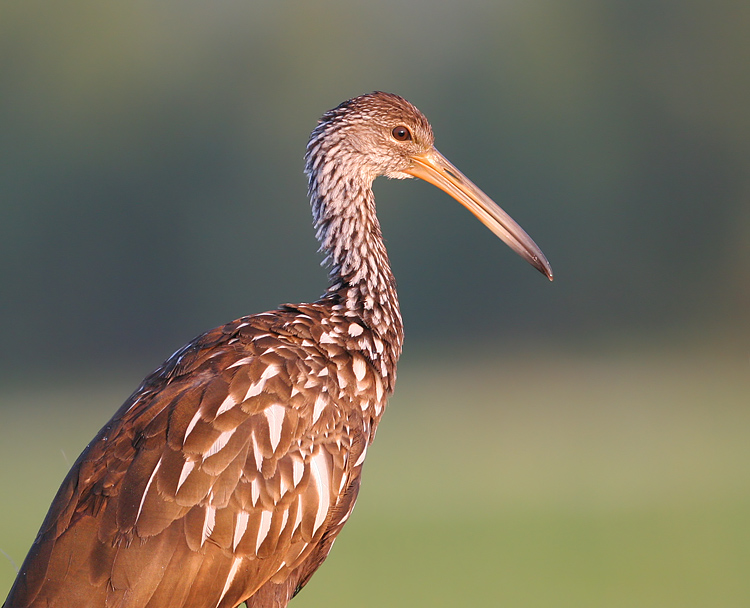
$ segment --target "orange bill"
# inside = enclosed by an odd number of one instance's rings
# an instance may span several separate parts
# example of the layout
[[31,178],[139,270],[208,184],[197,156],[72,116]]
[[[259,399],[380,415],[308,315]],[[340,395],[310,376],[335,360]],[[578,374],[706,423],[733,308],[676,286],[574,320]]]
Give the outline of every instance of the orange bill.
[[429,182],[447,193],[467,208],[486,226],[512,249],[550,279],[553,279],[552,269],[542,251],[519,225],[503,210],[433,147],[429,152],[412,156],[413,164],[405,173]]

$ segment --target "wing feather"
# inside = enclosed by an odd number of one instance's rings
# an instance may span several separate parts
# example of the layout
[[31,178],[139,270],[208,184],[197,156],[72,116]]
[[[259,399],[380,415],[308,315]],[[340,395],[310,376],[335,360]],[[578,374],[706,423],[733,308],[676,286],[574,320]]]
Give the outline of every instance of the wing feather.
[[[60,490],[14,589],[22,608],[38,599],[46,606],[115,607],[231,608],[249,597],[270,580],[276,585],[294,572],[305,581],[326,555],[334,536],[351,510],[358,485],[359,457],[370,440],[370,423],[361,409],[342,402],[336,382],[365,383],[372,370],[360,363],[335,365],[306,339],[282,337],[263,330],[264,319],[257,318],[258,329],[243,325],[241,334],[216,329],[177,353],[128,400],[77,461]],[[329,353],[348,357],[343,349],[327,343]],[[293,592],[280,587],[281,597]]]

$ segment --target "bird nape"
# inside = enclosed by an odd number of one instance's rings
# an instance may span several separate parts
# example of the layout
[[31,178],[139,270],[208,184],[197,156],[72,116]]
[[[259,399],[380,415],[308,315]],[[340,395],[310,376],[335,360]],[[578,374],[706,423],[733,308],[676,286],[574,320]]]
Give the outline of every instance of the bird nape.
[[423,114],[400,96],[379,92],[350,99],[322,116],[307,145],[306,168],[315,227],[330,273],[330,285],[318,302],[280,306],[277,310],[244,317],[207,332],[176,352],[141,384],[80,455],[58,492],[3,607],[231,608],[245,602],[248,608],[284,608],[324,560],[355,505],[365,456],[394,385],[396,367],[402,347],[403,329],[394,280],[376,216],[372,182],[379,174],[394,178],[419,177],[439,187],[460,202],[514,250],[552,280],[552,270],[541,251],[523,230],[433,147],[433,131]]

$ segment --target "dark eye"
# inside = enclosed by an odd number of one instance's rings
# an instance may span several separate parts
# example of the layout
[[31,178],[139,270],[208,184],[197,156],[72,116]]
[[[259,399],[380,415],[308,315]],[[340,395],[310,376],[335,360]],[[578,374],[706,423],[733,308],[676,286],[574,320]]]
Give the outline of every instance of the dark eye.
[[407,127],[403,126],[398,126],[392,129],[392,136],[398,141],[411,141],[412,137],[411,133]]

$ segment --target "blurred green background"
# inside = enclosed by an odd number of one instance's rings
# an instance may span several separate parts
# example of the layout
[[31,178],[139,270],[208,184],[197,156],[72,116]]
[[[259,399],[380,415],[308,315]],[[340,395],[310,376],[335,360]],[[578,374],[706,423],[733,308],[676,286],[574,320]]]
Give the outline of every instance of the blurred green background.
[[421,108],[434,125],[439,149],[523,225],[549,257],[557,279],[550,285],[445,194],[421,182],[375,182],[379,211],[399,287],[407,334],[398,388],[372,450],[358,507],[325,566],[292,605],[301,606],[750,606],[750,111],[750,4],[731,0],[428,2],[109,2],[0,3],[0,550],[0,599],[4,598],[60,481],[84,445],[149,371],[195,334],[236,317],[291,301],[311,301],[326,287],[305,197],[302,155],[308,134],[322,113],[347,98],[376,89],[399,93]]

